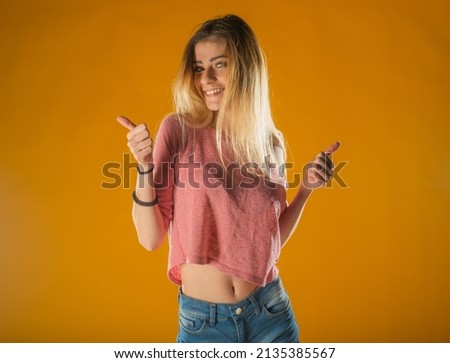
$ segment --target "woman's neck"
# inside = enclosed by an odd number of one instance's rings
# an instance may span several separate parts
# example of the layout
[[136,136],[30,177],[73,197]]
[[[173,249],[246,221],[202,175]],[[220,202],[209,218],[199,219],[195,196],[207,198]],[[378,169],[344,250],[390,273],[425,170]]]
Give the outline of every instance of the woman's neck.
[[217,116],[218,112],[217,111],[213,111],[212,114],[210,122],[208,123],[211,127],[215,128],[216,124]]

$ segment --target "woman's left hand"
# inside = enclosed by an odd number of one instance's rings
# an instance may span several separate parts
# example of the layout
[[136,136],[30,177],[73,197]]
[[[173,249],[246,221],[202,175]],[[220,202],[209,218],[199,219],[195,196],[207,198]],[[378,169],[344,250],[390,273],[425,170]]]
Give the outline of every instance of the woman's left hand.
[[318,189],[322,187],[332,178],[334,170],[334,164],[331,158],[332,154],[340,147],[340,142],[335,142],[326,149],[318,154],[313,161],[305,165],[304,170],[303,168],[302,184],[304,187],[310,190]]

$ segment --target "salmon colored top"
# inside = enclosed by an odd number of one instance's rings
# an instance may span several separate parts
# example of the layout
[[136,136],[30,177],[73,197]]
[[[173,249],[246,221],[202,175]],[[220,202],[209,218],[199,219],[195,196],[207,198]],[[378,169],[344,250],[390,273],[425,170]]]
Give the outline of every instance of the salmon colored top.
[[[170,249],[168,267],[168,278],[176,284],[181,285],[180,266],[185,263],[208,264],[225,273],[262,286],[274,280],[278,274],[276,263],[279,257],[281,248],[278,218],[286,207],[286,182],[274,167],[271,171],[271,178],[260,178],[242,172],[237,163],[225,163],[226,168],[221,164],[216,145],[215,129],[211,127],[193,128],[185,127],[185,140],[183,144],[182,129],[177,116],[170,116],[163,121],[158,132],[153,153],[155,167],[154,178],[159,207],[169,234]],[[229,155],[224,143],[225,156]]]

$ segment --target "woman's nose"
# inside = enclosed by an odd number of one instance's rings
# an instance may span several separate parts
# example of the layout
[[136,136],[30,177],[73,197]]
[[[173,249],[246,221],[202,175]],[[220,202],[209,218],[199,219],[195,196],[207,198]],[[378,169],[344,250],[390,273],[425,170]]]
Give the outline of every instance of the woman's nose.
[[216,78],[214,70],[212,67],[207,69],[203,72],[201,79],[201,82],[204,84],[210,83],[218,79]]

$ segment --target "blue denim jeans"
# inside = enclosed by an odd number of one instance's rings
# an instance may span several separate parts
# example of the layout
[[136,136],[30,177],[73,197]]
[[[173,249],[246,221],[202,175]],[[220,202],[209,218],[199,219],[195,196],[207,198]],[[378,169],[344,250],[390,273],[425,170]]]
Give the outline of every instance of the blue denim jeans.
[[180,288],[179,295],[179,332],[177,338],[177,343],[234,342],[247,342],[264,343],[277,342],[282,343],[299,342],[299,329],[287,294],[279,277],[264,287],[260,287],[248,297],[234,304],[216,304],[192,298],[182,294]]

